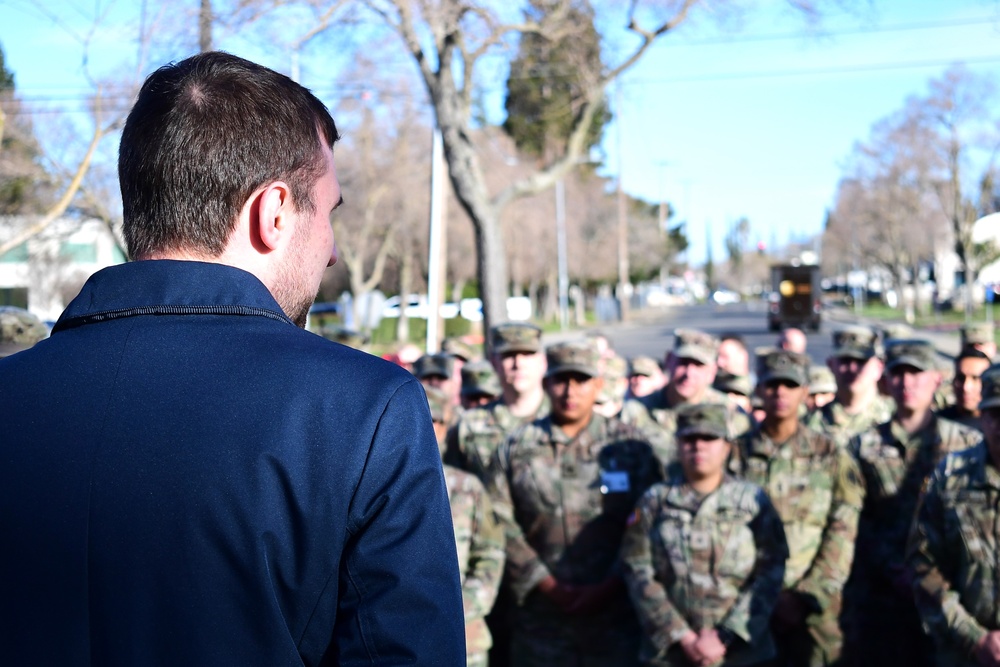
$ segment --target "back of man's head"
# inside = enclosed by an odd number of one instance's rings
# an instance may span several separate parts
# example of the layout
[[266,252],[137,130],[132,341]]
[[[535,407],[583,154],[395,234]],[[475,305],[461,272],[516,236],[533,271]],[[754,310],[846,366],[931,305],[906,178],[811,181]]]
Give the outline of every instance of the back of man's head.
[[119,154],[119,173],[123,202],[124,222],[123,231],[130,258],[139,259],[170,251],[183,251],[212,258],[222,255],[242,207],[258,187],[280,179],[289,185],[295,206],[301,211],[313,211],[310,189],[327,168],[320,142],[322,138],[330,147],[339,137],[333,119],[323,104],[310,92],[284,75],[230,54],[210,51],[161,68],[147,78],[124,127]]

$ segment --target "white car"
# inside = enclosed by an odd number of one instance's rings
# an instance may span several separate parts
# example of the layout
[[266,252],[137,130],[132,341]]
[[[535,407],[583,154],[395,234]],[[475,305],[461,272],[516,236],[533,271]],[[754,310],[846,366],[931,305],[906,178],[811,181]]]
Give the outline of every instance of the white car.
[[[417,319],[427,319],[430,309],[427,296],[423,294],[411,294],[408,298],[404,312],[408,318]],[[382,318],[400,318],[400,305],[402,298],[398,295],[386,299],[382,311]],[[452,302],[442,303],[439,309],[440,315],[445,319],[451,319],[459,315],[459,305]]]
[[719,305],[726,305],[739,303],[741,301],[741,297],[739,293],[732,290],[723,289],[719,289],[712,293],[712,300]]

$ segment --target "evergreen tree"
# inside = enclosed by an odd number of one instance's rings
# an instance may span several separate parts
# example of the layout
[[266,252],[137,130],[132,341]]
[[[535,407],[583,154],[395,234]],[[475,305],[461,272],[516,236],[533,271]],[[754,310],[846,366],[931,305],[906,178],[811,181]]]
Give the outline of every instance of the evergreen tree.
[[[600,56],[600,38],[594,26],[594,14],[588,0],[579,0],[570,6],[567,17],[559,15],[560,24],[576,26],[575,30],[561,32],[554,40],[540,33],[525,33],[521,39],[518,56],[511,62],[505,106],[508,115],[502,127],[521,151],[544,159],[551,154],[561,154],[581,107],[582,96],[590,87],[585,83],[599,76],[602,66]],[[530,0],[525,19],[544,25],[557,10],[558,0]],[[588,134],[587,147],[596,146],[611,115],[605,102],[595,115]]]
[[42,153],[34,134],[32,126],[15,95],[15,75],[7,68],[2,48],[0,48],[0,215],[10,215],[36,213],[44,210],[49,188],[49,179],[40,164]]

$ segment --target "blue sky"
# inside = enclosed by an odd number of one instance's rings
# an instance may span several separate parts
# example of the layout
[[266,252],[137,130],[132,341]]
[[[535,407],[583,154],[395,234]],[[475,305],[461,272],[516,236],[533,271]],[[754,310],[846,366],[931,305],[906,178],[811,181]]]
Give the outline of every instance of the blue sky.
[[[814,29],[803,31],[803,21],[776,0],[762,0],[740,25],[732,22],[724,30],[700,16],[660,41],[622,81],[617,116],[605,133],[606,174],[613,176],[621,171],[626,192],[653,202],[665,196],[689,225],[690,259],[699,264],[706,256],[705,227],[711,225],[716,260],[724,257],[722,236],[733,221],[745,215],[751,223],[751,241],[779,242],[819,232],[853,143],[866,138],[873,123],[903,106],[907,96],[925,93],[927,83],[955,62],[964,62],[976,73],[1000,75],[1000,4],[995,0],[880,0],[847,4],[853,11],[831,13]],[[88,89],[82,77],[80,42],[71,35],[89,25],[94,3],[43,2],[70,30],[57,27],[24,0],[0,0],[0,40],[22,96],[36,100],[57,98],[53,105],[72,108],[74,96]],[[137,51],[131,36],[111,20],[95,37],[90,64],[94,71],[106,74]],[[287,59],[232,40],[222,46],[287,72]],[[302,83],[320,89],[317,77],[331,65],[306,62]],[[104,3],[115,16],[135,16],[136,2]]]

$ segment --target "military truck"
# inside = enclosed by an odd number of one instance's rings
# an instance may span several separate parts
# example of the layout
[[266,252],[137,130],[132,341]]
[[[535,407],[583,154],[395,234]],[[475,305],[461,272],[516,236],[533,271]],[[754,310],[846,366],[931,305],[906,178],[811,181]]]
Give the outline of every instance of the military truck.
[[785,327],[808,328],[816,332],[821,326],[821,300],[820,267],[816,265],[800,264],[783,264],[771,266],[771,280],[772,290],[769,296],[768,313],[768,330],[777,331]]

